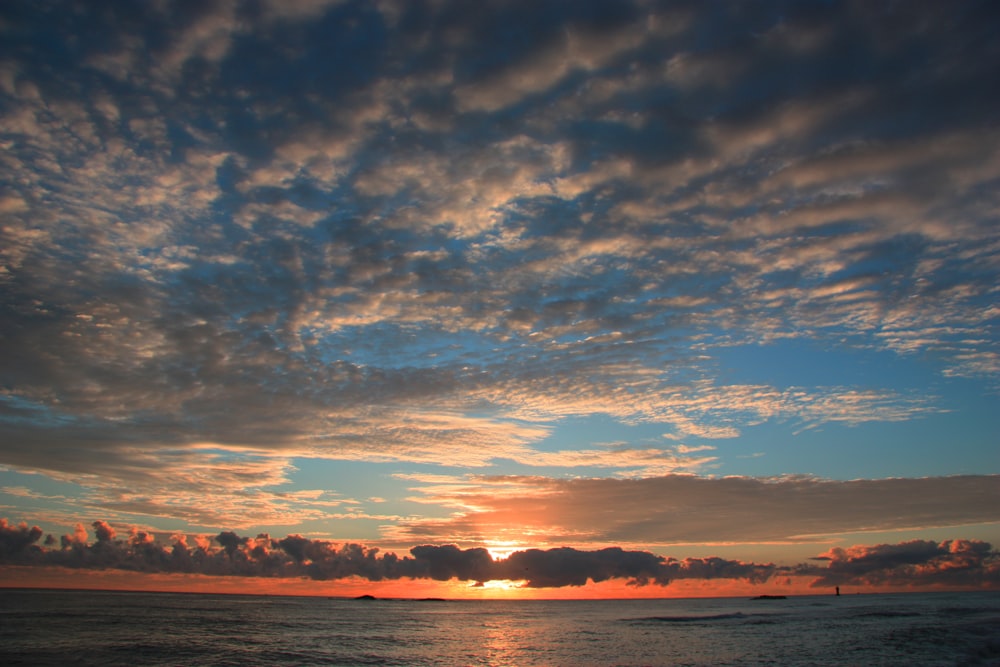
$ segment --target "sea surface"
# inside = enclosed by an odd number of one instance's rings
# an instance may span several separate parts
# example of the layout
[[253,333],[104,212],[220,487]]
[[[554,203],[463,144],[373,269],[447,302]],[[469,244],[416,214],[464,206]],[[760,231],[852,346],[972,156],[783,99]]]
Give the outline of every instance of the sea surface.
[[453,601],[369,600],[157,593],[33,590],[0,590],[0,665],[400,665],[569,666],[654,665],[1000,665],[1000,593],[810,596],[771,600],[729,599],[558,601]]

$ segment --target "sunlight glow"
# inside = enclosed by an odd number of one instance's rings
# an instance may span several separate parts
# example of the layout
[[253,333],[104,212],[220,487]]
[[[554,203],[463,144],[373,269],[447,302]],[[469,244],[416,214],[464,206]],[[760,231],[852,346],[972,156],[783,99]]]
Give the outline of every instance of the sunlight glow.
[[501,590],[506,591],[521,588],[524,583],[520,581],[504,580],[491,580],[482,583],[482,588],[492,590]]
[[516,551],[524,550],[526,548],[514,542],[491,542],[486,544],[486,548],[490,555],[494,561],[503,561]]

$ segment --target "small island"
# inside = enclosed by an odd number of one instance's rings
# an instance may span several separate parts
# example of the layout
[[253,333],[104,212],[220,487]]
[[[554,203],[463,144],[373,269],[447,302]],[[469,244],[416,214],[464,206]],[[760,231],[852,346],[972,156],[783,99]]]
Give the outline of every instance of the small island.
[[788,598],[784,595],[760,595],[750,599],[753,600],[781,600]]

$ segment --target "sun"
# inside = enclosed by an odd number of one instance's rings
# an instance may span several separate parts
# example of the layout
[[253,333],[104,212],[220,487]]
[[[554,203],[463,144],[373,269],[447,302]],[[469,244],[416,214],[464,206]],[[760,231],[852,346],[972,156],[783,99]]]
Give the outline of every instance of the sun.
[[523,588],[523,582],[508,580],[490,580],[482,583],[482,588],[486,590],[499,591],[510,591],[516,589]]
[[488,552],[494,561],[502,561],[509,557],[511,554],[524,548],[519,544],[512,542],[489,542],[485,545]]

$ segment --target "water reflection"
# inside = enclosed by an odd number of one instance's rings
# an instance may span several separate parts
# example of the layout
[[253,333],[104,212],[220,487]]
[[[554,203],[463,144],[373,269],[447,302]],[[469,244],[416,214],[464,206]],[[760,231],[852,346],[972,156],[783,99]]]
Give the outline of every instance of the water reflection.
[[539,657],[552,640],[552,629],[540,609],[528,618],[519,618],[502,604],[498,604],[486,615],[479,615],[474,625],[470,624],[467,636],[466,655],[471,665],[485,665],[496,667],[536,664]]
[[767,607],[745,599],[575,602],[465,602],[369,601],[128,594],[13,591],[0,598],[0,664],[63,665],[67,655],[87,655],[92,664],[170,666],[178,664],[218,665],[393,664],[432,667],[463,665],[502,667],[710,664],[719,665],[980,664],[982,659],[962,661],[969,656],[996,656],[996,594],[947,594],[842,598],[792,598]]

